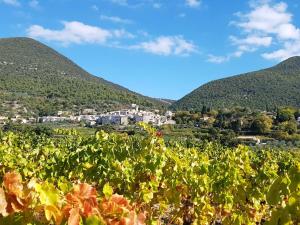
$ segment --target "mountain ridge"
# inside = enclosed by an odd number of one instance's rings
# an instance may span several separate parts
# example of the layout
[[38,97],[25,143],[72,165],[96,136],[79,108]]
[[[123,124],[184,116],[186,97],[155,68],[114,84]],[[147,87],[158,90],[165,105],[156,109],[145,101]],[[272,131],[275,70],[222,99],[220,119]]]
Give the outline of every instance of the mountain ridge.
[[[78,111],[83,108],[94,108],[100,111],[119,108],[132,103],[135,103],[145,107],[165,107],[164,103],[153,98],[147,97],[132,91],[126,88],[89,73],[76,64],[72,61],[55,50],[31,38],[20,37],[16,38],[0,38],[0,100],[7,102],[17,101],[34,114],[52,114],[58,110],[73,110]],[[0,105],[0,112],[10,111],[2,104],[2,109]]]
[[252,72],[245,73],[229,77],[211,81],[197,88],[173,104],[171,108],[179,110],[200,110],[204,105],[216,108],[223,108],[239,106],[247,107],[264,110],[271,109],[282,106],[289,106],[300,107],[300,56],[294,56],[272,67]]

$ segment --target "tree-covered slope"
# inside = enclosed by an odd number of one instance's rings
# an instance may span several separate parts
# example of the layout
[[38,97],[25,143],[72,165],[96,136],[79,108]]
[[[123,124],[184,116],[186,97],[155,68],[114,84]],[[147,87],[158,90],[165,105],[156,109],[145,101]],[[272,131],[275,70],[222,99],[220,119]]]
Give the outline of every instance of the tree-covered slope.
[[210,82],[200,87],[173,104],[173,109],[193,109],[197,110],[202,108],[203,105],[210,106],[214,108],[228,108],[234,106],[240,106],[249,107],[255,109],[270,109],[281,106],[291,106],[300,107],[300,57],[293,57],[273,67],[259,71],[235,76]]
[[49,112],[50,113],[59,110],[79,110],[85,108],[94,108],[100,111],[107,109],[111,109],[134,103],[147,107],[160,107],[164,104],[157,100],[140,95],[103,79],[92,75],[88,73],[68,59],[52,49],[32,39],[26,38],[9,38],[5,39],[0,39],[0,100],[4,103],[0,105],[0,114],[8,110],[5,104],[16,104],[25,108],[25,111],[37,113]]

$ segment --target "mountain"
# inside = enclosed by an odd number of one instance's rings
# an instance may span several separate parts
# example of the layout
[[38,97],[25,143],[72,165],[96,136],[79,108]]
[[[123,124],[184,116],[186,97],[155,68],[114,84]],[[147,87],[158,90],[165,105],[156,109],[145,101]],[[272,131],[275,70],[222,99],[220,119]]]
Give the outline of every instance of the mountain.
[[210,82],[198,88],[172,105],[172,109],[184,110],[188,110],[192,109],[200,111],[203,105],[215,108],[228,108],[236,106],[241,106],[256,109],[267,110],[282,106],[289,106],[300,107],[300,57],[296,56],[288,59],[271,68],[249,73],[239,75]]
[[156,99],[159,100],[159,101],[164,103],[168,105],[171,105],[176,102],[176,100],[161,98]]
[[166,105],[161,101],[140,95],[125,88],[90,74],[71,61],[54,50],[39,42],[29,38],[5,38],[0,40],[0,101],[4,103],[0,105],[0,115],[9,113],[13,109],[18,109],[19,113],[38,114],[52,114],[60,110],[69,110],[78,111],[87,108],[93,108],[102,111],[120,108],[135,103],[147,108],[160,108]]

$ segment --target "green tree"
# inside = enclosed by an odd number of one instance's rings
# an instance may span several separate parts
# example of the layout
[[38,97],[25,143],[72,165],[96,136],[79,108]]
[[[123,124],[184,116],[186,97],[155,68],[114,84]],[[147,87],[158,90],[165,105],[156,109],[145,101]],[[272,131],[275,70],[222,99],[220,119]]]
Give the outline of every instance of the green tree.
[[257,118],[256,117],[252,123],[251,128],[252,131],[257,133],[260,134],[264,134],[270,132],[272,127],[273,121],[271,118],[265,115],[259,115]]
[[236,132],[237,132],[241,131],[242,127],[242,120],[240,119],[238,119],[231,122],[231,128]]
[[289,121],[288,121],[281,123],[279,127],[280,129],[281,130],[286,132],[291,135],[297,133],[297,122],[295,120],[291,120]]
[[282,108],[277,111],[277,115],[276,120],[279,122],[284,122],[292,120],[296,119],[295,118],[295,110],[291,108],[287,108],[289,107],[285,108]]

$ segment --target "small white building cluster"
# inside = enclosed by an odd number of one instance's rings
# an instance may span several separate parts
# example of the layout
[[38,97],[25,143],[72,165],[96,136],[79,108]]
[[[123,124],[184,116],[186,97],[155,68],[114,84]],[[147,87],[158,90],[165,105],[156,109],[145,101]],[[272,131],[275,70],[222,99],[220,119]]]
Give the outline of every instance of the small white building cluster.
[[299,116],[297,120],[298,124],[300,124],[300,118]]
[[90,125],[96,125],[94,124],[105,125],[129,125],[127,124],[142,122],[160,126],[164,124],[175,124],[175,120],[172,120],[173,114],[171,111],[167,111],[164,115],[159,115],[159,111],[155,111],[155,112],[139,110],[139,107],[133,103],[131,109],[127,109],[116,111],[109,112],[99,115],[90,115],[68,116],[54,116],[40,117],[38,121],[42,123],[51,122],[62,122],[66,121],[75,122],[84,122]]
[[0,124],[6,124],[7,120],[8,122],[8,117],[0,116]]
[[143,111],[138,109],[138,106],[134,105],[133,105],[132,109],[117,111],[109,112],[105,114],[100,116],[97,122],[100,124],[104,125],[108,124],[127,125],[131,122],[135,123],[142,122],[160,126],[164,124],[173,124],[176,122],[172,120],[173,113],[169,111],[164,115],[160,115],[159,116],[158,111],[154,112],[148,111]]
[[137,105],[133,104],[131,108],[131,109],[109,112],[100,116],[97,122],[99,124],[105,125],[110,124],[123,125],[127,125],[131,122],[135,123],[142,122],[155,125],[160,126],[164,124],[175,124],[175,121],[172,120],[173,114],[171,111],[167,111],[164,115],[160,115],[158,110],[155,111],[155,112],[139,110],[139,108]]
[[38,122],[43,123],[59,122],[62,122],[70,120],[71,119],[67,117],[55,116],[43,116],[45,117],[40,117],[38,118]]
[[0,125],[4,125],[8,123],[9,122],[21,124],[28,124],[35,123],[37,122],[36,118],[31,117],[29,118],[23,118],[22,116],[18,115],[15,116],[11,118],[6,117],[4,116],[0,116]]

